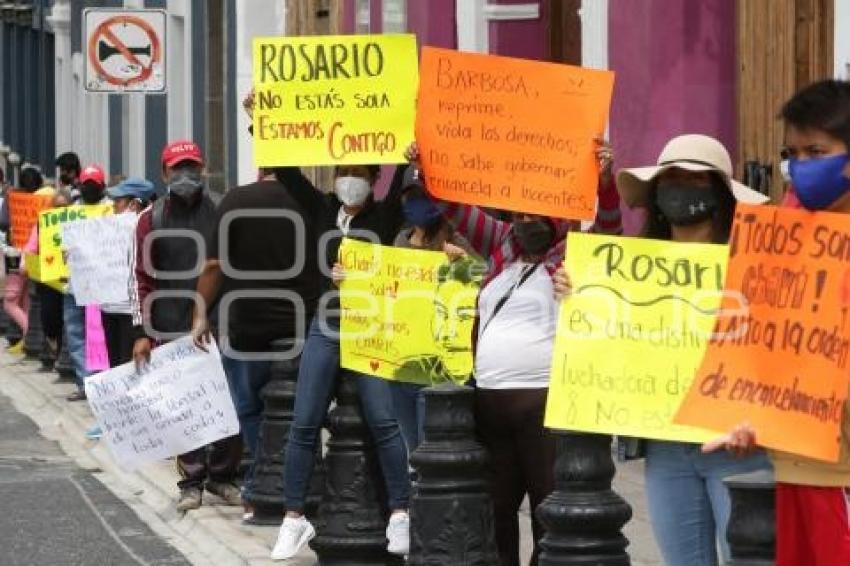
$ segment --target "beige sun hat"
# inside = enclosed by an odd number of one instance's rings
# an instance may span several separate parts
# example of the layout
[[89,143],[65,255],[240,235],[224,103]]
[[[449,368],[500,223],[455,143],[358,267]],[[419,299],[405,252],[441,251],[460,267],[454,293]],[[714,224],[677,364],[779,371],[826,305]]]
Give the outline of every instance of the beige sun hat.
[[769,198],[732,178],[732,163],[728,152],[721,142],[711,137],[698,134],[688,134],[674,138],[668,142],[662,151],[655,166],[625,169],[619,171],[617,177],[617,187],[623,199],[629,207],[647,207],[651,184],[658,175],[670,168],[677,168],[692,171],[712,171],[720,174],[736,201],[749,204],[764,204]]

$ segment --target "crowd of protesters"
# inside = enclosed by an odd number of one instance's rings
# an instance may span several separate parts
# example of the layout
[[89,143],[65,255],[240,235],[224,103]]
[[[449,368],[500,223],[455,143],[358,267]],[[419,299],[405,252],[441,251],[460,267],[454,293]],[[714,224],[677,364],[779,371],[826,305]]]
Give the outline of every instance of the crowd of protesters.
[[[48,195],[53,206],[112,203],[115,213],[136,217],[132,267],[126,302],[100,305],[110,367],[131,363],[143,366],[157,346],[190,333],[201,348],[213,337],[218,341],[242,433],[178,457],[177,509],[185,513],[201,507],[205,491],[243,509],[248,522],[254,470],[236,477],[244,446],[256,456],[263,405],[262,390],[270,379],[274,354],[294,347],[301,352],[293,421],[285,449],[285,515],[271,558],[282,560],[295,556],[317,533],[305,514],[305,503],[322,427],[340,379],[354,380],[379,462],[386,495],[388,552],[404,556],[409,550],[410,453],[422,442],[422,386],[389,381],[340,367],[340,284],[347,277],[337,257],[343,238],[445,253],[450,266],[472,257],[485,263],[473,332],[474,368],[467,382],[474,387],[477,436],[489,451],[496,540],[502,566],[520,564],[518,511],[526,497],[534,509],[554,488],[555,439],[543,425],[560,301],[571,293],[570,275],[563,267],[567,232],[583,229],[578,222],[520,213],[506,215],[432,198],[420,174],[416,143],[408,151],[408,162],[397,167],[382,200],[373,193],[382,171],[378,165],[339,165],[332,187],[316,187],[297,166],[260,169],[256,182],[231,189],[217,202],[205,187],[204,154],[192,140],[170,142],[161,153],[162,181],[168,190],[158,198],[151,180],[129,177],[107,187],[105,173],[97,164],[83,167],[75,153],[57,157],[58,183],[49,186],[35,166],[23,167],[15,187],[4,189]],[[745,424],[708,445],[620,438],[621,453],[646,460],[646,492],[655,537],[667,565],[713,566],[731,559],[725,535],[731,504],[723,480],[731,475],[774,467],[777,480],[777,564],[850,565],[850,418],[844,417],[841,462],[828,464],[758,448],[759,431]],[[600,172],[594,233],[622,234],[620,205],[647,210],[641,237],[677,242],[727,243],[737,203],[766,204],[767,197],[734,180],[730,155],[719,141],[704,135],[673,132],[654,166],[614,171],[614,149],[603,138],[594,139]],[[784,206],[850,213],[850,82],[824,81],[803,89],[780,109],[787,127],[788,185]],[[25,336],[28,326],[29,285],[36,285],[47,346],[55,356],[65,339],[77,386],[68,402],[85,400],[85,310],[75,302],[73,279],[62,292],[28,278],[22,257],[38,252],[37,228],[22,251],[6,245],[3,309]],[[536,564],[542,527],[532,518],[534,549],[531,564]],[[9,206],[0,206],[0,230],[10,231]],[[19,353],[24,340],[9,346],[9,353]],[[180,279],[168,276],[169,272],[194,274]],[[88,437],[98,438],[101,430],[94,426]],[[253,95],[243,105],[252,112]],[[228,301],[232,293],[249,299]]]

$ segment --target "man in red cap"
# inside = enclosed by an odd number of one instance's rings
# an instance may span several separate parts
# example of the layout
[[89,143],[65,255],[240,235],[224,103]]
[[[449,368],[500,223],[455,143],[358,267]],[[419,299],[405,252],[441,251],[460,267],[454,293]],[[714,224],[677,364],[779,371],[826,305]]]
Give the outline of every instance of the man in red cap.
[[[73,293],[73,279],[69,283],[68,291],[63,298],[63,319],[68,350],[73,365],[76,382],[78,389],[67,397],[68,401],[77,401],[86,399],[84,384],[84,379],[93,373],[87,369],[85,362],[85,307],[77,305]],[[103,170],[100,166],[92,164],[87,166],[80,172],[78,185],[79,199],[75,204],[95,205],[105,201],[105,175]]]
[[[133,358],[140,367],[147,363],[153,346],[191,333],[195,291],[199,266],[204,264],[209,243],[216,225],[216,206],[204,191],[203,176],[203,158],[199,147],[193,141],[175,141],[166,146],[162,154],[162,175],[168,189],[166,197],[158,200],[140,215],[136,231],[135,267],[131,284],[131,305],[134,334]],[[201,507],[203,488],[233,505],[241,505],[241,496],[235,480],[242,453],[241,436],[235,435],[176,458],[183,479],[177,483],[181,493],[176,508],[182,512]],[[155,292],[160,296],[149,300],[150,295]],[[175,230],[183,233],[175,236]]]

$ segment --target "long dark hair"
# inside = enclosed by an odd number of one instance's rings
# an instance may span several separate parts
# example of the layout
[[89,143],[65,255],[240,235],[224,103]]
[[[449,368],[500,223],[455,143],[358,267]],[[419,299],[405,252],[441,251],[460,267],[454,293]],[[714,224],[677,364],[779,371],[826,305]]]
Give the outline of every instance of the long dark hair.
[[[718,207],[712,217],[712,243],[726,244],[729,239],[733,220],[736,201],[727,183],[718,173],[710,172],[711,183],[718,201]],[[672,229],[670,224],[661,212],[656,201],[658,181],[657,177],[652,183],[649,193],[649,200],[648,215],[641,235],[646,238],[668,240],[672,239]]]

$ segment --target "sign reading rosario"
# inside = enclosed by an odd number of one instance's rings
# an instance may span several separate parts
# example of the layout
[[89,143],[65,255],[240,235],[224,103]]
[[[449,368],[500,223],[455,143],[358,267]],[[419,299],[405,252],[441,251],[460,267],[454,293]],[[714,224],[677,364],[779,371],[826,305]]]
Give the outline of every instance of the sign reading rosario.
[[413,132],[418,70],[415,35],[351,35],[347,36],[255,38],[254,43],[254,141],[255,159],[258,166],[398,163],[404,161],[404,151],[414,138]]
[[[848,337],[848,310],[850,306],[850,234],[844,215],[738,205],[732,232],[723,316],[718,319],[716,333],[677,417],[679,422],[724,432],[747,421],[755,428],[760,445],[823,460],[837,461],[839,453],[839,429],[847,396],[850,341]],[[749,309],[735,313],[734,294],[745,298]]]
[[595,215],[598,169],[593,138],[604,132],[613,89],[614,73],[555,64],[424,47],[415,131],[429,192],[445,200],[564,218],[592,220]]
[[341,324],[341,365],[349,369],[391,380],[425,384],[453,381],[462,383],[468,380],[472,372],[471,334],[475,316],[475,303],[484,266],[467,258],[450,263],[444,253],[402,249],[349,240],[345,240],[340,252],[340,260],[346,274],[341,290],[342,319]]
[[566,268],[574,285],[573,294],[562,303],[558,327],[545,423],[547,427],[678,441],[701,442],[714,436],[712,432],[673,423],[673,418],[699,365],[714,324],[716,311],[720,304],[728,247],[710,244],[685,244],[651,240],[571,233]]

